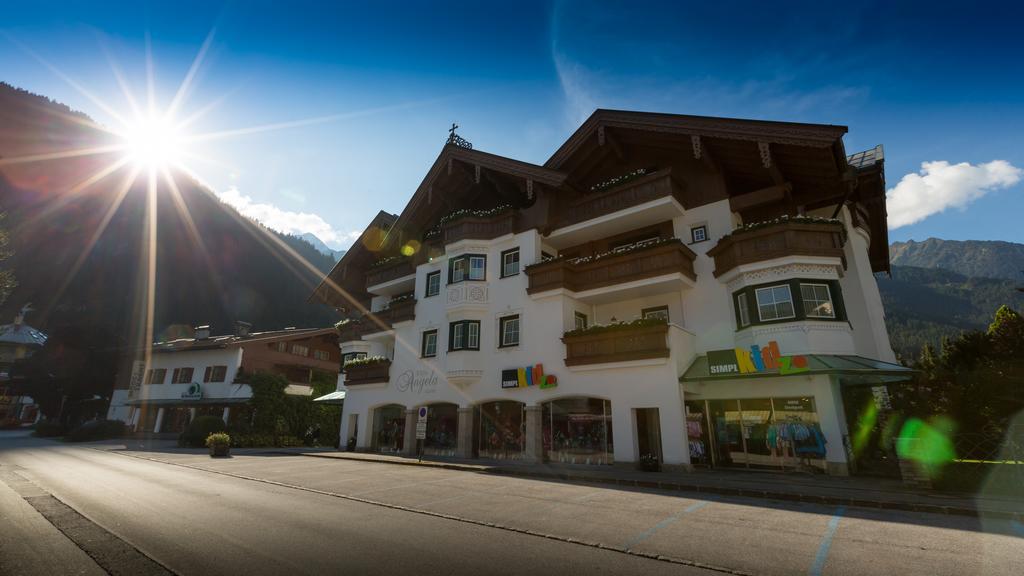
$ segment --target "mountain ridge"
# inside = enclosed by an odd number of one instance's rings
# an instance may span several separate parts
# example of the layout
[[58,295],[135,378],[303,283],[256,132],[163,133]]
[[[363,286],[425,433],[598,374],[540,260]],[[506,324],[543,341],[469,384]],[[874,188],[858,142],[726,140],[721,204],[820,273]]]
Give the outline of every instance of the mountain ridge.
[[1024,282],[1024,244],[1005,241],[979,240],[946,240],[938,238],[929,238],[923,241],[892,242],[889,249],[891,264],[895,266],[909,266],[925,268],[942,268],[971,277],[1002,278]]

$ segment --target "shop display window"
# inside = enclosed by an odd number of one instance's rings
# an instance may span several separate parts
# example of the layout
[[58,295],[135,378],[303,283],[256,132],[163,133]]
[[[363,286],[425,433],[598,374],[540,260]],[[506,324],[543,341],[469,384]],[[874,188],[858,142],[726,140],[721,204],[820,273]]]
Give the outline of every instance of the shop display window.
[[593,398],[570,398],[543,403],[543,438],[546,457],[548,461],[573,464],[613,464],[612,420],[610,401]]
[[455,456],[457,448],[458,416],[458,406],[454,404],[436,404],[428,407],[428,413],[426,431],[426,437],[423,441],[423,451],[424,455],[441,456]]
[[400,453],[404,448],[405,408],[400,405],[387,405],[374,410],[373,431],[373,441],[372,448],[377,451],[387,453]]
[[478,414],[477,449],[479,457],[484,458],[507,460],[518,460],[525,457],[525,404],[513,401],[498,401],[480,405]]

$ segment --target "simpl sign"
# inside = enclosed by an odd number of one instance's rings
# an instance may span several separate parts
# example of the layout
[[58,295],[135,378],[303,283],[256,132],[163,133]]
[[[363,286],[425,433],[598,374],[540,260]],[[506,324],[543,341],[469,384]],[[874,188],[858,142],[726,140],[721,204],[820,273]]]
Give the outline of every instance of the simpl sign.
[[787,356],[781,355],[777,342],[771,341],[765,348],[755,345],[751,346],[749,350],[738,348],[727,350],[709,351],[707,355],[709,372],[712,376],[734,374],[754,374],[777,371],[781,375],[798,374],[809,370],[807,357],[801,355]]

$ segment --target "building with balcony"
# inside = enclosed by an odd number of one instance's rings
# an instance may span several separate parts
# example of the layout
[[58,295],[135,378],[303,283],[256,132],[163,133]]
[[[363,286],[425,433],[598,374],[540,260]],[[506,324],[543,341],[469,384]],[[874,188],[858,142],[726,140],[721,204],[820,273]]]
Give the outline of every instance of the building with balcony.
[[880,386],[907,378],[907,370],[895,363],[874,276],[889,268],[882,148],[848,156],[842,140],[846,127],[598,110],[541,166],[474,150],[458,137],[449,140],[400,215],[380,212],[313,295],[347,315],[338,332],[344,365],[338,388],[347,392],[340,433],[360,450],[411,454],[418,449],[414,432],[420,406],[428,408],[423,452],[434,455],[599,465],[633,465],[650,457],[669,467],[711,466],[788,467],[848,474],[848,425],[841,394],[849,386]]
[[313,392],[312,382],[318,378],[336,378],[339,371],[338,331],[333,328],[309,329],[289,329],[265,332],[250,332],[248,323],[239,322],[235,334],[211,336],[208,326],[196,327],[194,336],[153,343],[147,362],[145,351],[136,351],[124,356],[108,411],[108,418],[125,421],[134,431],[159,434],[181,433],[196,415],[214,415],[222,417],[226,423],[232,423],[249,414],[246,404],[252,396],[249,378],[260,371],[282,375],[288,382],[286,394],[309,397]]

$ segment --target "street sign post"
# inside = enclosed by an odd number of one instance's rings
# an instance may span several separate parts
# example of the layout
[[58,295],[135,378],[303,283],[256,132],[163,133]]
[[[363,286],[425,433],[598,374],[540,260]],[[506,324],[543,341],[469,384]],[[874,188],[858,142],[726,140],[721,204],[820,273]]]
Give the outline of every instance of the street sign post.
[[418,420],[416,424],[415,435],[417,443],[417,451],[419,460],[422,461],[423,445],[426,435],[426,431],[428,412],[428,408],[424,406],[418,408]]

